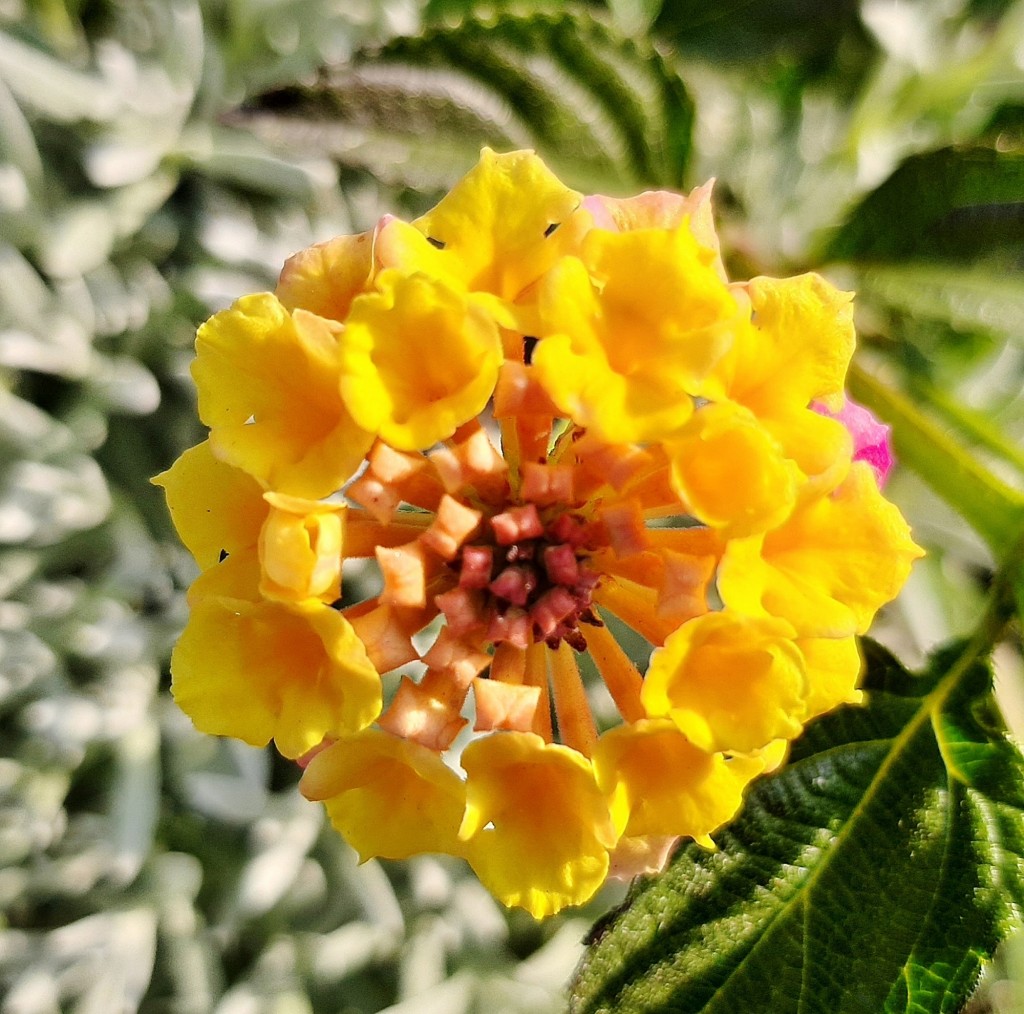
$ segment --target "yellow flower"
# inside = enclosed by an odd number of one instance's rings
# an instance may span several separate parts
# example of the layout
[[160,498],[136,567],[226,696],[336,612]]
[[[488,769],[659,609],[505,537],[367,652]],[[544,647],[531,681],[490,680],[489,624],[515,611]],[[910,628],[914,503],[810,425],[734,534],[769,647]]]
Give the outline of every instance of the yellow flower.
[[713,845],[707,831],[727,822],[739,811],[746,786],[765,766],[758,757],[727,758],[721,753],[704,751],[682,734],[673,722],[663,718],[651,718],[621,726],[604,734],[593,759],[598,781],[610,802],[611,812],[618,830],[626,839],[687,835],[709,846]]
[[151,480],[165,488],[170,511],[179,536],[204,571],[229,556],[258,546],[261,567],[260,590],[267,598],[299,601],[311,597],[333,602],[340,594],[345,504],[306,500],[264,490],[250,475],[215,458],[208,440],[185,451],[170,469]]
[[458,834],[465,807],[466,791],[464,782],[432,751],[414,742],[371,728],[338,737],[308,763],[300,788],[310,800],[323,800],[333,825],[359,853],[361,860],[377,857],[399,859],[427,851],[463,855],[466,849]]
[[726,604],[743,613],[783,617],[804,637],[844,638],[867,631],[879,607],[895,596],[909,574],[912,561],[923,554],[912,541],[907,524],[896,507],[882,497],[869,465],[860,461],[852,465],[845,481],[831,494],[820,495],[801,503],[786,523],[766,534],[729,542],[719,572],[718,590]]
[[653,655],[640,696],[649,716],[670,718],[696,748],[710,752],[731,751],[751,754],[779,738],[793,738],[799,733],[806,710],[807,682],[803,657],[793,641],[793,629],[782,620],[742,616],[729,610],[706,614],[681,625]]
[[472,743],[463,753],[462,763],[467,775],[467,804],[459,836],[471,843],[470,861],[483,883],[505,904],[521,906],[537,918],[553,914],[565,906],[588,900],[605,880],[609,864],[608,851],[617,839],[608,808],[588,761],[571,748],[545,743],[540,736],[528,733],[496,733]]
[[799,408],[806,408],[815,400],[840,407],[845,375],[855,344],[852,316],[852,294],[838,290],[818,274],[811,273],[786,279],[755,278],[744,286],[756,317],[751,327],[740,332],[731,355],[722,361],[714,379],[723,382],[729,396],[763,417],[774,417]]
[[263,600],[257,591],[258,565],[253,554],[237,553],[203,574],[190,591],[190,617],[171,658],[172,692],[176,701],[201,731],[214,735],[231,735],[255,746],[264,746],[273,738],[281,754],[295,759],[319,744],[325,737],[363,728],[375,719],[381,708],[381,680],[351,624],[336,610],[316,599],[292,603]]
[[215,456],[245,471],[270,489],[296,496],[317,498],[330,494],[354,473],[373,440],[371,434],[355,425],[340,394],[340,353],[337,326],[302,309],[289,313],[274,296],[266,293],[243,297],[232,308],[215,315],[199,329],[196,344],[197,355],[192,371],[198,389],[200,418],[211,428],[210,441]]
[[741,308],[714,268],[712,253],[700,246],[686,224],[675,229],[646,229],[622,233],[594,230],[584,240],[581,258],[567,257],[549,271],[539,287],[540,341],[531,359],[539,381],[556,405],[575,423],[606,442],[615,443],[658,441],[683,424],[694,409],[692,397],[731,345],[734,331],[739,325]]
[[152,482],[164,488],[170,513],[179,536],[202,570],[212,567],[224,556],[255,545],[270,508],[262,498],[263,488],[249,474],[214,457],[209,440],[183,452],[169,469],[154,477]]
[[479,162],[434,209],[410,225],[393,218],[378,233],[377,254],[383,267],[396,267],[405,272],[421,272],[470,291],[488,293],[512,303],[578,241],[579,230],[590,218],[573,214],[582,196],[563,185],[531,150],[500,155],[485,147]]
[[[330,240],[288,260],[275,295],[248,296],[200,329],[195,377],[210,438],[159,477],[180,535],[204,569],[188,593],[192,614],[172,659],[174,696],[202,730],[276,745],[288,757],[312,757],[301,784],[364,859],[436,851],[464,858],[498,899],[541,917],[590,899],[609,875],[658,870],[682,836],[711,847],[716,830],[736,814],[749,780],[778,766],[808,719],[859,698],[857,635],[899,590],[918,551],[897,509],[885,501],[842,421],[815,409],[837,408],[853,340],[850,299],[817,276],[728,284],[710,213],[710,184],[690,194],[586,199],[560,184],[531,151],[500,155],[485,150],[479,163],[432,212],[412,224],[385,217],[372,233]],[[342,566],[353,558],[377,573],[377,590],[359,602],[339,599]],[[622,721],[600,733],[587,683],[602,680]],[[396,688],[383,705],[382,674]]]
[[724,537],[740,537],[775,527],[784,521],[794,506],[801,476],[794,462],[786,458],[779,444],[751,412],[734,403],[724,402],[700,408],[667,447],[671,462],[673,486],[694,517],[721,532]]
[[260,533],[258,546],[262,572],[260,590],[266,598],[299,601],[309,598],[321,599],[329,603],[335,601],[341,594],[341,562],[343,554],[344,519],[347,508],[343,504],[312,501],[268,491],[263,495],[270,508]]
[[407,276],[388,270],[377,278],[378,291],[356,298],[347,321],[341,349],[341,391],[350,413],[364,429],[379,434],[390,446],[404,450],[421,450],[453,435],[457,428],[481,412],[493,391],[503,354],[497,326],[485,311],[457,290],[421,274]]
[[600,195],[587,196],[581,206],[591,214],[595,227],[612,231],[628,231],[651,228],[674,229],[686,223],[700,246],[713,253],[716,272],[726,281],[727,277],[721,260],[719,242],[713,220],[711,198],[714,180],[695,188],[687,196],[667,191],[648,191],[629,198],[613,198]]
[[339,321],[345,320],[356,296],[367,290],[373,274],[373,234],[368,232],[353,236],[340,236],[298,252],[288,259],[282,269],[275,291],[276,298],[290,311],[301,309],[321,317]]
[[714,400],[728,399],[747,407],[808,476],[815,476],[841,465],[833,484],[842,479],[843,467],[850,460],[850,436],[840,423],[813,410],[812,402],[838,408],[842,401],[844,378],[855,343],[851,294],[840,291],[816,273],[785,279],[756,278],[743,287],[753,312],[753,321],[738,330],[731,350],[718,364],[700,393]]

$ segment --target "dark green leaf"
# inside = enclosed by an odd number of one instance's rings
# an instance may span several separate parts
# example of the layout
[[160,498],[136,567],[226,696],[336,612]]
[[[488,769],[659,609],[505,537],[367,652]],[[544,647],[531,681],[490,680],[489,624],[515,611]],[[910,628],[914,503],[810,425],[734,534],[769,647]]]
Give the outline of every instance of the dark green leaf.
[[246,116],[269,137],[293,148],[303,144],[328,151],[345,164],[368,169],[390,183],[426,187],[447,184],[475,161],[483,144],[502,150],[532,146],[566,181],[579,188],[620,192],[658,186],[682,187],[690,148],[692,103],[673,63],[644,42],[626,39],[588,13],[582,12],[523,17],[506,14],[431,28],[419,36],[399,38],[381,49],[361,53],[351,65],[328,72],[317,86],[282,90],[263,97]]
[[977,147],[944,149],[909,158],[853,211],[846,223],[830,241],[823,256],[830,260],[883,261],[913,257],[923,259],[938,258],[966,262],[1001,249],[1018,252],[1024,244],[1024,151],[1002,151]]
[[844,1014],[912,1011],[916,1014],[952,1014],[962,1007],[996,945],[1019,921],[1024,895],[1024,761],[1003,734],[991,696],[991,671],[970,643],[939,652],[925,673],[913,676],[882,648],[867,642],[866,705],[841,709],[812,724],[794,747],[790,762],[780,773],[755,783],[741,816],[717,837],[720,851],[711,854],[692,844],[683,848],[664,875],[638,884],[624,908],[598,929],[577,974],[571,1008],[574,1014],[674,1012],[678,1014]]
[[859,21],[857,0],[841,0],[829,6],[828,17],[816,16],[818,9],[806,0],[775,0],[771,3],[754,3],[749,0],[730,0],[717,4],[708,4],[699,0],[678,0],[663,5],[655,30],[685,49],[706,57],[710,54],[719,59],[763,62],[768,54],[785,54],[792,63],[793,57],[811,68],[819,69],[833,60],[840,45],[845,42],[847,60],[855,49],[869,48],[864,30]]

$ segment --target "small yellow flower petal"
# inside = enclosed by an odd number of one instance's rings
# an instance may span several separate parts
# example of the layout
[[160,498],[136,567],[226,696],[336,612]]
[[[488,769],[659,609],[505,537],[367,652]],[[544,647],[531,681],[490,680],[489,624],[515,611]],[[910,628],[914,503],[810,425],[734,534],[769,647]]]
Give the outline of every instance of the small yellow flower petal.
[[785,458],[778,444],[751,413],[732,403],[718,403],[702,407],[666,448],[670,457],[673,486],[698,520],[718,530],[728,538],[748,535],[780,525],[792,510],[800,475],[796,465]]
[[817,492],[829,492],[841,483],[849,469],[853,452],[853,443],[849,431],[840,423],[809,408],[800,408],[760,418],[761,424],[806,477],[813,479]]
[[215,565],[224,553],[230,554],[256,544],[260,529],[269,512],[269,506],[262,500],[263,489],[249,474],[219,460],[214,455],[208,440],[184,452],[169,469],[150,480],[165,490],[168,506],[176,531],[203,570]]
[[583,207],[593,215],[595,227],[618,231],[628,231],[647,228],[673,229],[686,222],[700,245],[713,253],[716,271],[723,280],[727,278],[721,261],[718,237],[715,229],[711,205],[711,198],[714,180],[710,180],[686,195],[665,191],[648,191],[632,197],[612,198],[597,194],[584,199]]
[[286,600],[319,598],[329,603],[340,597],[340,589],[344,525],[346,505],[320,502],[269,492],[264,497],[271,509],[260,533],[259,552],[262,567],[261,592],[265,597]]
[[711,752],[727,750],[748,753],[763,747],[776,738],[793,738],[801,731],[807,688],[803,657],[792,642],[793,629],[781,619],[745,617],[727,610],[703,615],[680,626],[653,655],[640,697],[649,715],[670,717],[696,747]]
[[718,576],[718,589],[726,605],[745,613],[778,616],[790,622],[803,637],[843,638],[866,631],[879,607],[894,598],[906,580],[913,560],[923,555],[898,509],[882,497],[869,464],[856,462],[836,492],[800,504],[785,524],[764,535],[728,542]]
[[479,413],[492,395],[503,354],[497,327],[484,311],[456,290],[423,275],[404,276],[387,271],[378,278],[379,292],[359,297],[353,304],[343,340],[341,392],[352,415],[363,428],[375,432],[395,448],[408,451],[424,449],[453,435],[456,429]]
[[505,904],[523,907],[537,919],[554,913],[567,905],[580,904],[589,899],[604,882],[608,869],[608,851],[617,841],[607,807],[596,783],[590,763],[568,747],[549,744],[533,733],[498,732],[470,744],[462,754],[462,764],[467,773],[467,808],[460,835],[474,847],[469,860],[483,883]]
[[857,687],[862,667],[862,662],[856,638],[852,636],[838,639],[812,638],[797,639],[796,644],[804,657],[808,678],[807,721],[842,704],[862,702],[863,694]]
[[723,359],[705,393],[714,399],[726,393],[764,419],[807,408],[816,399],[836,408],[841,401],[846,371],[855,346],[852,293],[840,291],[819,275],[810,273],[786,279],[754,278],[745,286],[753,313],[753,324],[739,331],[731,353]]
[[210,443],[216,456],[240,468],[271,489],[302,497],[321,497],[335,492],[354,472],[372,443],[372,436],[353,422],[338,391],[340,360],[336,325],[300,309],[290,314],[272,294],[264,293],[241,298],[232,308],[215,315],[200,328],[196,340],[197,358],[191,369],[198,388],[200,418],[211,427]]
[[415,230],[392,222],[380,232],[377,254],[382,265],[400,267],[404,272],[423,271],[452,283],[458,280],[467,290],[491,293],[505,300],[512,300],[549,268],[575,238],[565,226],[582,196],[563,185],[531,150],[500,154],[484,147],[479,162],[434,209],[414,223]]
[[707,753],[691,743],[669,719],[649,719],[612,729],[602,735],[594,756],[594,764],[599,784],[609,799],[614,822],[626,840],[638,836],[660,836],[683,835],[702,840],[738,813],[746,786],[764,768],[761,760],[742,757],[727,760],[719,753]]
[[463,856],[467,848],[457,835],[464,811],[466,791],[464,782],[431,749],[371,727],[342,737],[313,758],[300,781],[300,790],[310,800],[323,800],[332,823],[358,853],[362,862],[373,857],[400,859],[426,851]]
[[820,276],[812,273],[787,279],[757,278],[740,289],[749,301],[753,319],[737,329],[732,349],[716,366],[698,393],[715,401],[731,400],[748,408],[805,474],[831,490],[843,480],[852,450],[850,436],[841,425],[811,409],[813,401],[832,406],[841,402],[845,374],[854,346],[851,294],[837,289]]
[[319,316],[337,321],[344,321],[355,297],[366,289],[372,273],[373,232],[366,232],[361,234],[340,236],[297,252],[285,262],[274,294],[288,310],[303,309]]
[[531,359],[538,379],[557,406],[578,424],[609,443],[647,442],[661,438],[685,422],[693,408],[690,397],[730,346],[741,308],[710,264],[711,253],[701,248],[686,227],[673,230],[648,229],[622,233],[593,230],[584,241],[582,259],[565,257],[541,281],[538,295],[543,335]]
[[316,600],[288,604],[261,600],[256,590],[257,568],[254,555],[237,554],[205,572],[192,588],[190,618],[171,656],[172,694],[200,731],[215,735],[230,735],[256,746],[264,746],[272,737],[283,755],[298,758],[325,738],[364,727],[376,718],[381,708],[381,681],[351,626],[339,612]]
[[764,773],[768,774],[780,769],[788,757],[792,741],[785,739],[778,739],[752,754],[764,763]]

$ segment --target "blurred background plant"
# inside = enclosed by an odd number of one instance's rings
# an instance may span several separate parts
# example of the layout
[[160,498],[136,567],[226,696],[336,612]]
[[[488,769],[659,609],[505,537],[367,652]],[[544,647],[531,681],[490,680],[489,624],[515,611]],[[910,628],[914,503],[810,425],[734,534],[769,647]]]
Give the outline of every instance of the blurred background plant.
[[[0,1014],[150,1012],[501,1012],[558,1010],[587,926],[622,894],[611,888],[589,907],[543,923],[501,911],[457,863],[431,859],[357,866],[353,855],[295,789],[297,771],[265,752],[199,736],[169,700],[167,662],[193,566],[170,529],[160,493],[146,481],[201,437],[188,371],[196,324],[241,294],[271,287],[284,257],[311,242],[369,227],[383,211],[418,214],[476,161],[480,146],[535,148],[570,186],[619,195],[655,187],[684,189],[715,175],[717,211],[730,267],[737,277],[818,269],[859,292],[859,395],[871,401],[877,375],[1019,491],[1024,460],[1024,3],[1007,0],[844,0],[822,9],[803,0],[715,4],[650,0],[486,5],[467,0],[0,0],[0,997]],[[876,631],[908,661],[977,623],[1000,532],[972,530],[907,467],[890,487],[929,554]],[[1010,972],[1022,955],[1010,948],[973,1009],[1024,1011]],[[1011,645],[999,652],[1001,696],[1011,725],[1024,715],[1021,655]]]

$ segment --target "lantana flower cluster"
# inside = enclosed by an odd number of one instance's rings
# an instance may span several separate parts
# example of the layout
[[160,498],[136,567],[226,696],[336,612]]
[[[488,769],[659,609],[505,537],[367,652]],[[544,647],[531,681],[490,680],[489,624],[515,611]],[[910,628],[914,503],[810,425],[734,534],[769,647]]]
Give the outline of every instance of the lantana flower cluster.
[[[387,215],[369,233],[332,239],[291,256],[273,293],[247,295],[200,327],[193,368],[200,416],[211,432],[160,477],[175,525],[202,570],[189,591],[190,617],[172,656],[173,696],[201,731],[276,748],[306,766],[300,785],[364,859],[436,852],[464,858],[496,897],[540,917],[591,898],[608,876],[658,869],[680,836],[712,846],[710,835],[736,814],[750,780],[776,765],[808,719],[859,697],[857,637],[900,588],[918,551],[900,514],[878,491],[889,458],[869,416],[843,401],[844,376],[854,347],[851,297],[815,274],[730,283],[719,255],[707,184],[686,196],[658,192],[625,199],[584,197],[563,185],[532,152],[485,151],[479,163],[433,210],[411,224]],[[380,591],[360,600],[350,561],[377,567]]]

